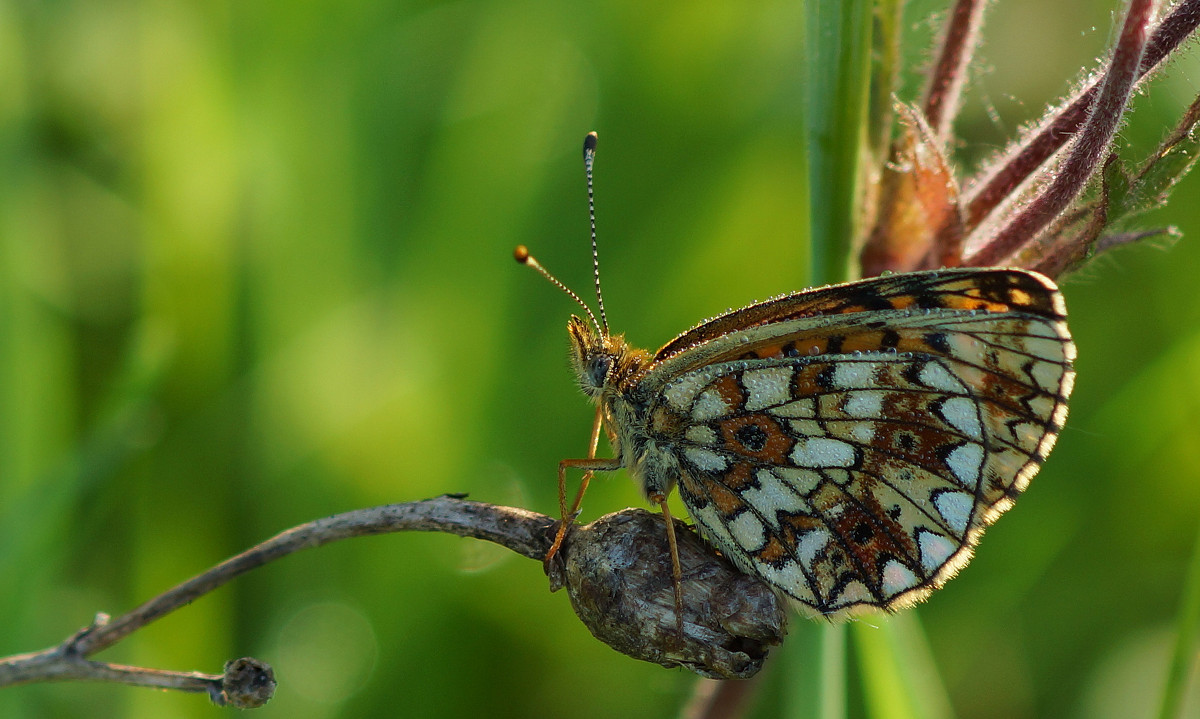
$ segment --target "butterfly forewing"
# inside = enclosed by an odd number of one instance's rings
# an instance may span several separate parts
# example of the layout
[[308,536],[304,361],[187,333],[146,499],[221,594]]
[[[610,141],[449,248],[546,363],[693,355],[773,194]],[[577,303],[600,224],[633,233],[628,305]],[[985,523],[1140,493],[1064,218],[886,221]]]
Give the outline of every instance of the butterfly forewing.
[[684,333],[657,351],[655,359],[660,362],[704,343],[758,327],[820,316],[855,315],[862,317],[849,321],[859,334],[870,335],[877,346],[885,346],[889,341],[887,311],[968,310],[995,312],[1022,312],[1055,321],[1066,320],[1061,297],[1052,283],[1043,276],[1021,270],[969,268],[894,275],[814,289],[779,297],[730,312],[707,321]]
[[702,531],[734,561],[780,588],[810,613],[836,617],[869,607],[895,609],[918,600],[943,583],[967,561],[980,533],[1023,490],[1049,451],[1065,419],[1074,350],[1067,331],[1062,300],[1053,284],[1038,275],[1014,270],[955,270],[894,276],[796,294],[736,311],[702,324],[665,346],[630,391],[648,397],[650,439],[676,453],[682,499]]

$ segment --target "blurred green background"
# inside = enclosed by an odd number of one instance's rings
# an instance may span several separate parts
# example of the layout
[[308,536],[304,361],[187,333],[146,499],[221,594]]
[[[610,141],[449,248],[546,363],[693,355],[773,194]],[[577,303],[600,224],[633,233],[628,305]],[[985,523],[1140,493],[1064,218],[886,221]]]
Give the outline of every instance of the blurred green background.
[[[290,525],[351,508],[452,493],[554,513],[556,461],[584,453],[592,415],[565,368],[567,299],[509,257],[518,242],[586,297],[591,277],[579,145],[588,129],[600,131],[597,197],[609,320],[635,344],[654,348],[707,315],[806,285],[809,276],[804,145],[796,129],[802,113],[802,2],[344,2],[0,1],[0,655],[53,645],[103,611],[116,614]],[[1047,466],[1015,509],[990,530],[971,566],[918,610],[954,710],[960,717],[1145,717],[1157,707],[1200,511],[1200,263],[1200,177],[1189,177],[1147,225],[1178,224],[1182,243],[1157,242],[1104,257],[1064,283],[1080,357],[1070,422]],[[339,543],[265,567],[163,620],[96,658],[164,668],[216,672],[227,658],[251,654],[274,664],[282,686],[258,717],[673,716],[692,690],[693,676],[626,659],[593,640],[533,562],[451,536],[402,534]],[[959,128],[964,162],[985,158],[1080,77],[1109,43],[1117,1],[995,2]],[[100,685],[42,685],[0,691],[0,717],[212,717],[222,713],[203,698]],[[1200,57],[1192,46],[1142,98],[1120,141],[1137,158],[1153,147],[1200,88]],[[914,100],[941,3],[920,2],[907,10],[906,82],[899,97]],[[583,519],[644,501],[620,475],[593,482]],[[773,669],[777,686],[812,668],[791,658]],[[850,715],[868,714],[851,670]]]

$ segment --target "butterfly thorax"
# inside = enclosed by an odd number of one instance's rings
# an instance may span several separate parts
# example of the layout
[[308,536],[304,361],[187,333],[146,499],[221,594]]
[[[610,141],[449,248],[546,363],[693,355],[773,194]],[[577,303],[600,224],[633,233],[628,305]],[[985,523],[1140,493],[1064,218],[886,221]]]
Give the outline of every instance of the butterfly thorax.
[[650,352],[630,346],[621,335],[601,334],[580,318],[572,316],[568,324],[573,369],[583,392],[602,408],[606,428],[614,450],[622,465],[640,485],[647,496],[666,495],[673,487],[678,470],[673,453],[659,446],[670,432],[664,432],[658,421],[648,415],[647,398],[641,396],[639,379],[652,365],[653,357]]

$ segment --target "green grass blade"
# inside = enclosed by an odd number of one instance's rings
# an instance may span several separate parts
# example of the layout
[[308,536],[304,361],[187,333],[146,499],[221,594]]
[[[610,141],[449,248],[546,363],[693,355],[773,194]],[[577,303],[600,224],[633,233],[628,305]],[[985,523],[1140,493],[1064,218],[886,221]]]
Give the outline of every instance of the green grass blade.
[[1200,625],[1200,533],[1198,533],[1191,559],[1181,607],[1178,618],[1175,642],[1169,667],[1163,696],[1158,715],[1160,719],[1175,719],[1180,716],[1180,710],[1188,685],[1187,680],[1195,661],[1197,650],[1197,630]]
[[798,619],[794,624],[787,640],[780,650],[779,667],[785,678],[780,683],[779,698],[784,710],[768,714],[760,711],[758,715],[780,717],[787,719],[844,719],[847,715],[846,672],[846,628],[844,624],[833,625]]
[[953,711],[916,611],[907,611],[893,617],[872,619],[854,625],[853,634],[859,658],[859,667],[863,680],[864,700],[872,719],[952,719]]
[[819,283],[840,281],[850,275],[850,250],[859,231],[861,166],[866,142],[871,69],[872,5],[866,0],[839,2],[824,1],[808,3],[806,23],[809,62],[806,128],[811,182],[812,228],[814,280]]
[[871,71],[868,125],[868,141],[869,161],[876,166],[885,161],[890,145],[894,114],[893,107],[899,78],[904,0],[877,0],[875,9],[876,25],[872,42],[874,46]]
[[[868,106],[870,98],[871,18],[872,4],[867,0],[821,0],[807,4],[805,15],[806,98],[803,129],[810,182],[807,200],[811,225],[812,282],[816,284],[841,281],[851,277],[850,250],[859,228],[860,168],[867,136]],[[784,668],[789,677],[781,698],[784,709],[779,715],[801,719],[841,719],[846,716],[846,627],[798,621],[782,651]]]
[[819,716],[823,719],[839,719],[847,716],[846,643],[846,624],[822,625],[820,633],[821,638],[820,711]]

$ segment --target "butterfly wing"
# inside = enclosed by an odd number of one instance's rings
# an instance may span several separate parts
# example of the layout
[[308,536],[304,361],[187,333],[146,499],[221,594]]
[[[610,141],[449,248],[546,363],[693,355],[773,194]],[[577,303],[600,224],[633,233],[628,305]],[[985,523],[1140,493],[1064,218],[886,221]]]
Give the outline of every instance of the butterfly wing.
[[[715,317],[680,335],[655,353],[654,362],[664,370],[660,376],[753,354],[758,357],[847,353],[888,348],[917,350],[922,347],[898,336],[889,321],[898,316],[957,310],[997,314],[1012,312],[1031,315],[1052,323],[1065,323],[1065,306],[1054,282],[1039,274],[1017,269],[961,268],[892,275],[814,289],[775,298]],[[726,341],[736,335],[738,343]]]
[[[810,614],[837,617],[872,607],[893,610],[920,600],[965,565],[983,529],[1012,504],[1047,456],[1066,417],[1074,349],[1067,332],[1061,298],[1048,280],[1021,271],[975,270],[903,275],[865,283],[868,287],[781,298],[772,313],[750,307],[680,336],[691,350],[659,351],[663,361],[644,379],[654,390],[651,433],[659,446],[672,446],[680,469],[678,483],[683,500],[702,532],[739,565],[778,587]],[[755,321],[732,331],[742,311]],[[695,364],[697,353],[708,361],[680,372],[683,360]],[[802,312],[827,307],[832,314]]]

